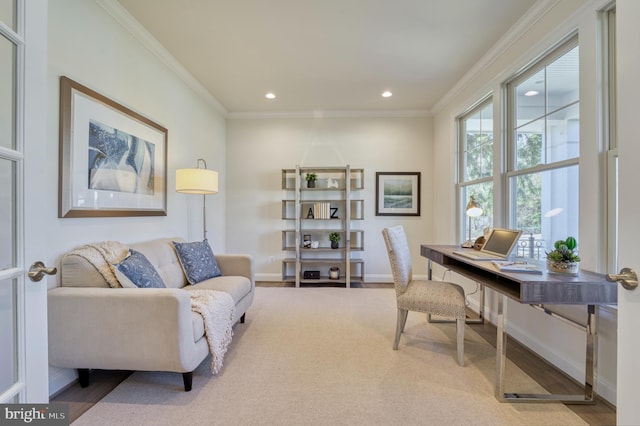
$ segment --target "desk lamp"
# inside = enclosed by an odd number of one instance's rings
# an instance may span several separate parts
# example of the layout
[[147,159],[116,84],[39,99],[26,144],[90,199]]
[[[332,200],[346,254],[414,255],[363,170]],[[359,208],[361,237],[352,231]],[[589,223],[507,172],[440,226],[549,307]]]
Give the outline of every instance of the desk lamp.
[[[176,192],[190,194],[203,194],[203,229],[204,239],[207,239],[206,218],[206,194],[216,194],[218,191],[218,172],[207,169],[206,161],[202,158],[197,160],[196,168],[184,169],[176,169]],[[202,162],[204,168],[200,168],[200,162]]]
[[466,214],[468,217],[468,240],[463,243],[461,247],[468,248],[473,248],[474,242],[471,238],[471,219],[480,216],[483,212],[481,207],[475,200],[473,195],[471,195],[468,203],[466,207]]

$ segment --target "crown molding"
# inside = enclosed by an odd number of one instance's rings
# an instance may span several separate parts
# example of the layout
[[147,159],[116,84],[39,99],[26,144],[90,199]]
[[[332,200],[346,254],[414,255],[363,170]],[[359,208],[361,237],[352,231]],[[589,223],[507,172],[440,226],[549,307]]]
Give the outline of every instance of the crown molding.
[[404,118],[429,117],[433,115],[431,111],[425,110],[317,110],[315,111],[284,111],[262,112],[231,112],[226,115],[227,119],[278,119],[301,118],[307,119],[312,118],[316,119],[321,118]]
[[435,114],[441,111],[454,97],[460,93],[482,72],[486,69],[505,52],[543,17],[562,0],[539,0],[495,43],[479,61],[475,63],[465,75],[437,102],[432,111]]
[[96,0],[97,3],[110,15],[128,32],[172,71],[186,84],[213,107],[217,111],[225,117],[227,116],[228,112],[226,108],[198,81],[194,78],[192,74],[164,47],[116,0]]

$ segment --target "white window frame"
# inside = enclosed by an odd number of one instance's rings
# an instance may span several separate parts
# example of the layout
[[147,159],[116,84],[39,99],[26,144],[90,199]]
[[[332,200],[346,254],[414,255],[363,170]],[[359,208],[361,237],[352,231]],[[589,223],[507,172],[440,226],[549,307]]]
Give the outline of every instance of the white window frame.
[[616,28],[615,3],[613,3],[600,12],[601,38],[601,55],[599,59],[602,65],[602,86],[603,90],[602,99],[603,144],[606,152],[606,204],[605,211],[607,216],[606,243],[606,270],[611,273],[617,273],[618,268],[618,153],[616,131],[616,41],[615,34]]
[[[498,140],[494,131],[495,125],[491,126],[490,130],[493,135],[493,147],[492,151],[493,159],[493,165],[491,175],[471,180],[466,180],[465,176],[466,130],[466,120],[471,116],[491,105],[493,110],[493,94],[490,93],[484,96],[456,118],[456,128],[458,153],[457,158],[457,186],[456,191],[457,197],[458,227],[460,241],[466,241],[468,234],[468,222],[465,209],[468,201],[465,196],[466,188],[476,185],[490,182],[493,187],[494,195],[496,190],[494,179],[494,173],[496,160],[495,153],[495,146]],[[493,224],[493,216],[488,220]],[[493,118],[495,124],[495,115]]]
[[[578,35],[574,33],[550,49],[543,55],[525,69],[507,81],[503,85],[503,94],[505,101],[506,131],[502,148],[506,155],[506,167],[503,191],[507,216],[507,226],[516,227],[516,189],[513,183],[517,177],[573,167],[579,167],[580,156],[559,161],[540,164],[528,168],[516,169],[517,165],[515,133],[516,125],[516,112],[515,86],[546,67],[571,50],[579,46]],[[545,111],[544,116],[550,116],[554,111]],[[579,105],[580,99],[579,101],[562,106],[564,108],[572,104]],[[543,253],[538,253],[539,257],[543,257]]]

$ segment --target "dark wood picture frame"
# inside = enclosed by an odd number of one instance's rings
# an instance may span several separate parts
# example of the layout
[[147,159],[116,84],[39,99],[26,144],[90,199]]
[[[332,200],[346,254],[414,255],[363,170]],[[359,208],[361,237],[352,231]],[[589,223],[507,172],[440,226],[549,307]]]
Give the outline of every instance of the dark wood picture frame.
[[168,133],[167,129],[138,113],[62,75],[60,83],[59,168],[59,218],[145,216],[167,216],[167,153]]
[[421,172],[376,172],[376,216],[420,216]]

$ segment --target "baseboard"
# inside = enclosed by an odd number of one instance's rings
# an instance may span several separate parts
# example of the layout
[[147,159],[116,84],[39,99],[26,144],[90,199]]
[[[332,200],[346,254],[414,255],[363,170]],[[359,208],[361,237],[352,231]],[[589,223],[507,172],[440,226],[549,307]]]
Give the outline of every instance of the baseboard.
[[255,276],[255,280],[258,281],[274,282],[278,282],[282,281],[282,274],[268,273],[256,273]]
[[77,375],[76,370],[67,368],[61,368],[50,366],[49,369],[49,394],[50,398],[54,396],[64,390],[77,381]]
[[[365,274],[364,282],[381,283],[393,283],[393,276],[390,274]],[[282,275],[275,273],[255,273],[255,281],[276,282],[282,282]],[[414,279],[421,280],[426,280],[428,276],[424,275],[413,275]]]
[[[365,282],[378,283],[393,283],[393,276],[389,274],[365,274],[364,280]],[[418,279],[420,278],[416,278],[414,279]]]

